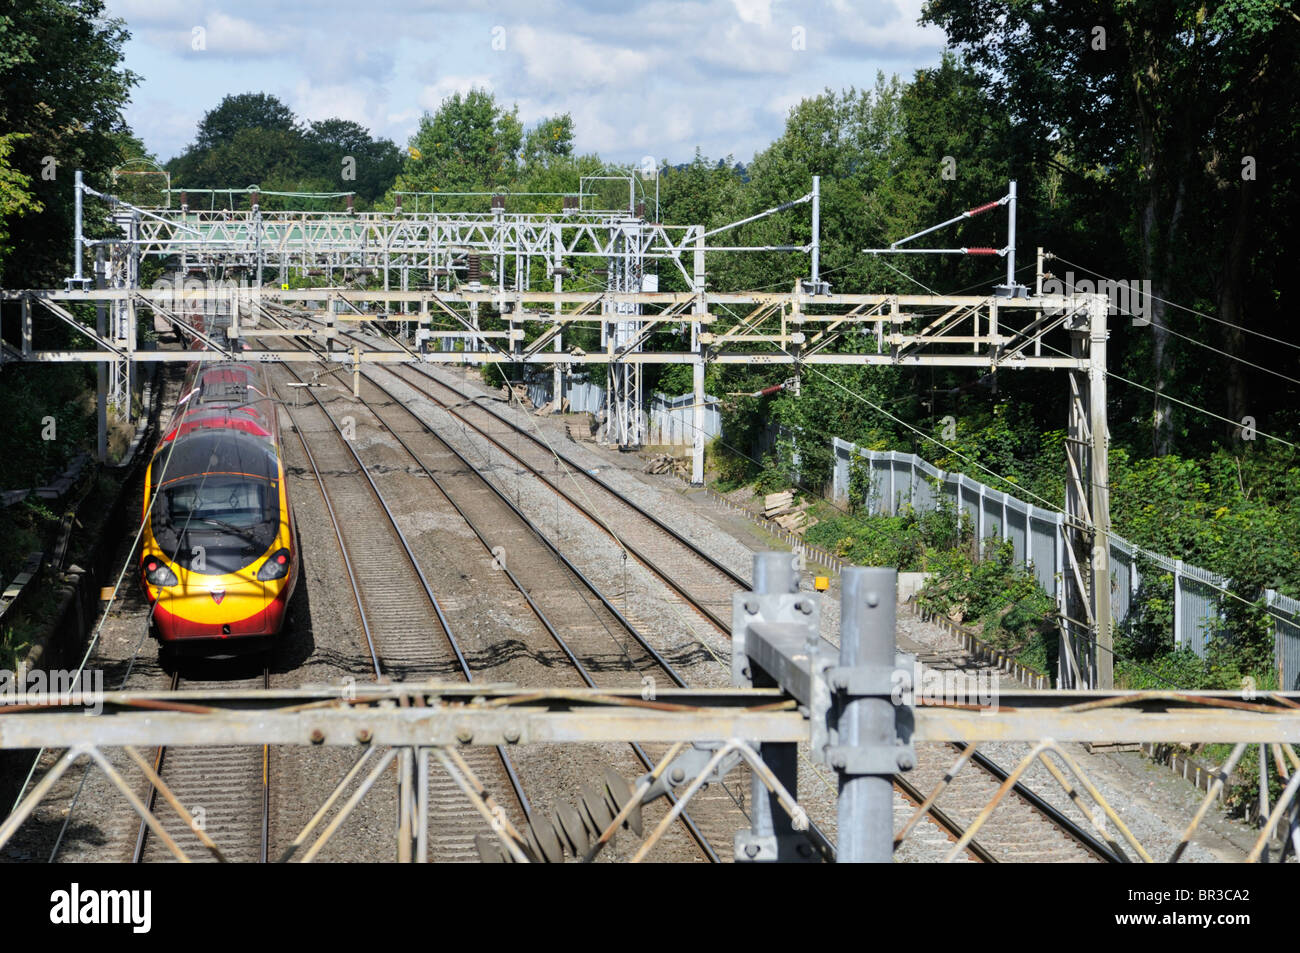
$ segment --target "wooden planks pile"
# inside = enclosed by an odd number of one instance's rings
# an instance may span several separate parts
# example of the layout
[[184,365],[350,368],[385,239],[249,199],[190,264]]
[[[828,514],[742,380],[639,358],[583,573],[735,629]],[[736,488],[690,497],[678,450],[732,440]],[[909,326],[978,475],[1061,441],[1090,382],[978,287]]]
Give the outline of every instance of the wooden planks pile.
[[649,459],[644,468],[644,473],[657,474],[671,473],[681,478],[686,479],[690,469],[690,462],[683,458],[678,458],[666,453],[657,453]]
[[534,412],[534,416],[544,416],[556,413],[569,413],[570,406],[568,398],[564,398],[559,402],[553,399],[537,408]]
[[516,403],[524,409],[530,409],[534,406],[527,392],[527,385],[523,383],[515,383],[511,384],[503,384],[501,389],[502,399],[508,403]]
[[795,505],[793,491],[783,491],[778,493],[768,494],[764,496],[764,515],[786,531],[800,536],[809,527],[816,524],[817,520],[808,518],[807,510],[810,504],[806,501]]

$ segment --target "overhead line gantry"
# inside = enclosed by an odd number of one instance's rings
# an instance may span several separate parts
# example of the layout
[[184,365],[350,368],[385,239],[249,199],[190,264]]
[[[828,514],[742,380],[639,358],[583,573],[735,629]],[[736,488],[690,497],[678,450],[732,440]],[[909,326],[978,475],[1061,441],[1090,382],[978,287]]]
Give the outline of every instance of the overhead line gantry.
[[[568,198],[557,212],[508,212],[506,195],[483,195],[491,208],[480,212],[314,212],[263,210],[252,195],[247,209],[137,208],[90,189],[77,174],[77,195],[108,200],[119,236],[89,240],[76,219],[76,272],[65,289],[0,291],[0,318],[18,312],[18,345],[0,347],[0,362],[93,362],[113,375],[100,394],[129,408],[129,372],[144,362],[225,359],[236,352],[143,350],[135,334],[142,309],[184,330],[193,314],[227,314],[230,340],[258,341],[265,309],[287,309],[321,320],[332,349],[323,357],[300,351],[239,350],[240,359],[289,362],[322,359],[345,365],[414,361],[457,365],[520,364],[552,367],[556,402],[563,394],[563,374],[594,363],[611,369],[603,438],[616,446],[637,446],[644,439],[641,370],[648,363],[680,363],[692,366],[695,409],[692,482],[704,482],[704,371],[709,362],[790,365],[796,374],[825,365],[930,366],[996,370],[1045,369],[1066,371],[1069,379],[1066,518],[1074,532],[1067,552],[1060,685],[1110,687],[1112,669],[1106,411],[1107,297],[1100,295],[1046,295],[1014,284],[1014,182],[1007,196],[944,224],[1007,204],[1009,242],[988,252],[1008,258],[1008,282],[987,296],[834,293],[820,275],[820,181],[804,196],[717,229],[649,221],[630,180],[627,208],[594,209]],[[707,289],[706,254],[781,251],[810,255],[810,276],[784,291],[721,292]],[[811,205],[813,227],[808,241],[766,246],[709,244],[734,227],[804,204]],[[333,347],[336,329],[360,321],[412,324],[429,349],[389,351]],[[44,311],[91,339],[91,349],[40,350],[33,339],[33,313]],[[200,269],[206,279],[140,288],[139,263],[146,257],[173,261],[182,275]],[[595,291],[565,287],[580,262],[596,260],[605,286]],[[573,346],[571,329],[596,324],[600,331],[599,351]],[[681,332],[682,348],[646,351],[652,333],[668,329]],[[353,288],[344,280],[363,271],[382,278],[383,288]],[[681,276],[685,291],[659,290],[659,267]],[[94,305],[100,318],[94,332],[75,313],[77,305]],[[290,289],[288,278],[320,277],[320,287]],[[81,267],[91,249],[96,254],[95,288]],[[1069,338],[1069,356],[1045,342],[1050,334]],[[484,309],[500,315],[501,329],[481,326]]]

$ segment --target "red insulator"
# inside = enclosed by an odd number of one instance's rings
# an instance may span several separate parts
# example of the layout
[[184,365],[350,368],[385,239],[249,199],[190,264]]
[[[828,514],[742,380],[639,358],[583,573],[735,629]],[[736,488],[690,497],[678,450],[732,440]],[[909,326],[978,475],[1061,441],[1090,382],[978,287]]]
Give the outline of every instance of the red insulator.
[[973,208],[965,213],[966,216],[972,216],[996,208],[1000,203],[1000,199],[999,201],[995,201]]
[[997,255],[999,250],[989,247],[970,247],[966,249],[966,254],[971,255]]

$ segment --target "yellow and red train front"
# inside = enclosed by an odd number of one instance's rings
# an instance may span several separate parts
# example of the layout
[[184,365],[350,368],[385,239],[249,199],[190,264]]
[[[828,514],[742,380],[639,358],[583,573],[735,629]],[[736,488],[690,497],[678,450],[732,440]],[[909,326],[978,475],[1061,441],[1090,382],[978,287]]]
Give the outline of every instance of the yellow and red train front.
[[[279,632],[298,577],[291,515],[282,520],[274,543],[255,561],[233,572],[215,573],[198,572],[166,557],[147,527],[142,568],[143,584],[147,597],[153,605],[153,618],[160,640],[170,643],[188,640],[272,636]],[[152,585],[150,575],[165,582],[167,577],[154,567],[167,569],[177,581],[172,585]],[[281,498],[280,513],[288,513],[282,479],[275,481]],[[261,579],[271,567],[286,569],[281,578]]]
[[[156,634],[166,644],[273,636],[280,631],[299,573],[293,517],[271,415],[260,411],[253,399],[264,392],[252,385],[248,365],[224,364],[194,372],[182,401],[180,420],[164,438],[147,471],[141,575],[143,589],[152,604]],[[244,400],[230,400],[232,389]]]

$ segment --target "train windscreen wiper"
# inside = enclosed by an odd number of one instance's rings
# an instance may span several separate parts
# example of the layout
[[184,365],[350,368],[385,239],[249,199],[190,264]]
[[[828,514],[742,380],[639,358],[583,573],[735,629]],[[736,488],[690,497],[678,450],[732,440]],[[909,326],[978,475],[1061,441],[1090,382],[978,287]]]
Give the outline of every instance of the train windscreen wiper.
[[190,522],[200,522],[207,523],[221,527],[249,542],[255,545],[259,545],[259,541],[245,529],[215,518],[207,517],[190,516],[186,522],[186,526]]

